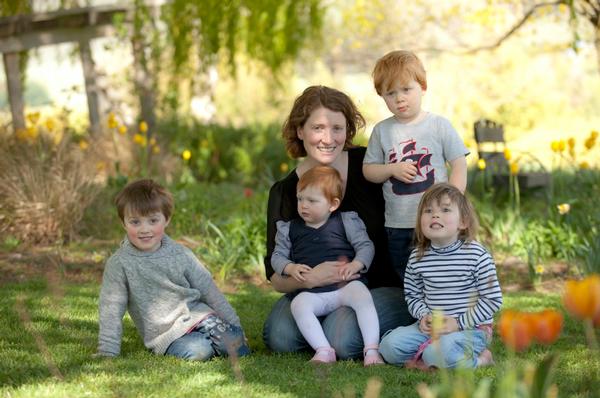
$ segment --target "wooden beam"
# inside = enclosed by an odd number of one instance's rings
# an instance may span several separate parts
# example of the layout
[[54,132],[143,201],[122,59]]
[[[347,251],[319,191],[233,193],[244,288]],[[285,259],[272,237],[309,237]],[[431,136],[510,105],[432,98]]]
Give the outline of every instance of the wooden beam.
[[91,51],[90,45],[88,41],[83,40],[79,42],[79,52],[83,70],[89,117],[91,133],[95,135],[101,131],[100,120],[99,102],[98,89],[96,83],[96,74],[95,67]]
[[83,28],[64,28],[38,32],[30,32],[0,40],[0,52],[18,52],[41,46],[84,40],[89,41],[94,38],[115,35],[117,31],[115,27],[110,25],[103,25],[101,26],[91,26]]
[[14,52],[3,53],[3,59],[6,77],[6,81],[8,92],[8,96],[12,117],[13,131],[17,131],[26,127],[24,115],[24,111],[23,88],[21,82],[21,76],[19,66],[19,53]]

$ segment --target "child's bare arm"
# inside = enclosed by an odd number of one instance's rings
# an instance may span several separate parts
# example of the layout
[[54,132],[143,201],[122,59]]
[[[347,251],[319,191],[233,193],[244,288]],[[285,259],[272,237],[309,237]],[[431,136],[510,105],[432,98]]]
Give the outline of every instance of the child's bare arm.
[[467,184],[467,164],[465,156],[460,156],[450,162],[451,172],[450,170],[449,183],[458,188],[461,192],[465,192]]
[[386,181],[392,177],[404,182],[409,183],[413,180],[417,172],[416,168],[412,162],[404,161],[404,162],[381,164],[363,164],[363,173],[366,179],[375,183],[381,183]]

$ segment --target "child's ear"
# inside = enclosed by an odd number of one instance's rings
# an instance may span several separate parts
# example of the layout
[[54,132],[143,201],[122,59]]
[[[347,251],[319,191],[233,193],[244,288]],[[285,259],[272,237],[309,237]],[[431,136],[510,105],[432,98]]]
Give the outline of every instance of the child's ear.
[[169,219],[166,219],[164,227],[166,228],[169,224],[171,219],[172,218],[167,218]]
[[338,209],[341,203],[340,199],[338,198],[334,198],[331,203],[329,211],[332,212]]
[[300,140],[303,140],[303,129],[302,127],[298,127],[296,132],[297,136]]

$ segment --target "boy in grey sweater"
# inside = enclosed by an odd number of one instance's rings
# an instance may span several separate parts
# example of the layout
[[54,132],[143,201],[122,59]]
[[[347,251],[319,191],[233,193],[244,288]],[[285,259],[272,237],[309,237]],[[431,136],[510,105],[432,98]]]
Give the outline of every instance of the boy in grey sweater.
[[172,240],[164,231],[170,220],[173,208],[173,197],[167,190],[153,181],[145,179],[130,183],[117,195],[115,202],[119,216],[126,231],[126,236],[118,250],[108,259],[104,272],[99,305],[99,333],[98,356],[119,356],[122,336],[122,319],[127,309],[147,348],[160,355],[166,354],[192,360],[206,360],[216,355],[223,356],[232,355],[241,356],[249,354],[238,316],[214,283],[210,274],[190,250]]

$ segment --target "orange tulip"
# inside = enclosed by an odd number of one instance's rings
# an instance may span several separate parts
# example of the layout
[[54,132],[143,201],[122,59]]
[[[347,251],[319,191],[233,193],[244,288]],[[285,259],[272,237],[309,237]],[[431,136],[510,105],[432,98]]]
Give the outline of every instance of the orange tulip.
[[551,344],[559,337],[562,329],[563,321],[563,317],[561,313],[555,310],[548,309],[531,315],[534,321],[534,332],[535,340],[541,344]]
[[580,281],[569,280],[565,284],[565,289],[563,301],[566,308],[572,315],[581,320],[588,319],[595,320],[600,317],[600,275],[593,274]]
[[534,329],[531,320],[530,314],[522,313],[510,310],[503,311],[498,324],[499,333],[504,344],[511,349],[518,352],[525,350],[530,345],[532,341]]

